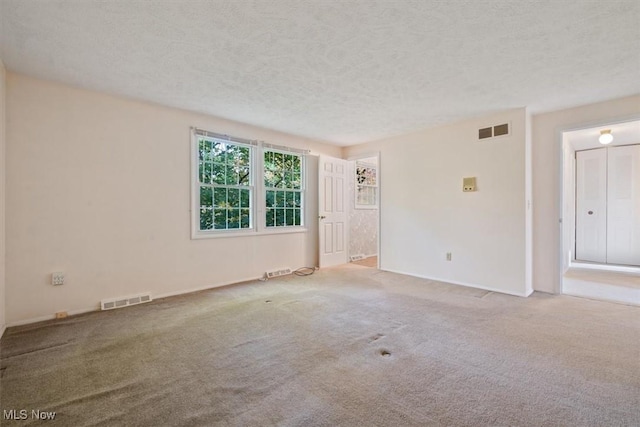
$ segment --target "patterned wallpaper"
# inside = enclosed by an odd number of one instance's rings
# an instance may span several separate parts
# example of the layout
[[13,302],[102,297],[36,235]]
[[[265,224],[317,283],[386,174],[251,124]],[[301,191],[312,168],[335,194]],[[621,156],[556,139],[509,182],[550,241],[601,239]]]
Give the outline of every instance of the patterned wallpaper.
[[[349,176],[348,187],[348,194],[350,207],[349,220],[349,230],[350,234],[349,243],[349,256],[361,254],[366,256],[377,255],[378,245],[377,241],[378,221],[379,209],[355,209],[355,161],[350,161],[348,169]],[[365,159],[359,159],[358,162],[362,162],[371,163],[377,166],[377,158],[373,157]]]

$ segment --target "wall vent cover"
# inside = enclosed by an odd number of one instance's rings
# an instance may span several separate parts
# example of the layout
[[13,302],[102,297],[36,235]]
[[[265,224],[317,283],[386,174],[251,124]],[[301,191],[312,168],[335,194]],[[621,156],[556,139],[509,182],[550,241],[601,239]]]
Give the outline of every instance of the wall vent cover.
[[478,130],[478,139],[480,140],[493,138],[510,134],[510,128],[509,123],[503,123],[505,124],[494,125],[494,126],[482,128]]
[[493,133],[494,137],[498,136],[507,135],[509,134],[509,126],[506,122],[505,124],[497,125],[493,127]]
[[350,256],[350,261],[352,262],[364,259],[366,257],[362,254],[358,254],[356,255]]
[[493,129],[492,127],[489,127],[480,129],[478,135],[479,139],[484,139],[491,138],[493,135]]
[[126,297],[119,297],[115,298],[105,299],[101,301],[101,310],[107,310],[125,307],[139,304],[152,301],[151,293],[144,293],[140,294]]

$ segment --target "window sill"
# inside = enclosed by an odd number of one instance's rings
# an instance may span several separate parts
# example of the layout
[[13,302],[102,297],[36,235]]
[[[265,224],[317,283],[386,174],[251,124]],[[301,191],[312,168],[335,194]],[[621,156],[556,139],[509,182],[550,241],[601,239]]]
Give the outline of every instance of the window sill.
[[194,240],[208,239],[229,238],[244,237],[259,236],[278,235],[285,234],[304,233],[308,232],[308,228],[304,227],[292,227],[290,228],[279,228],[273,230],[269,229],[258,231],[254,230],[238,231],[223,231],[209,232],[197,231],[191,235],[191,239]]

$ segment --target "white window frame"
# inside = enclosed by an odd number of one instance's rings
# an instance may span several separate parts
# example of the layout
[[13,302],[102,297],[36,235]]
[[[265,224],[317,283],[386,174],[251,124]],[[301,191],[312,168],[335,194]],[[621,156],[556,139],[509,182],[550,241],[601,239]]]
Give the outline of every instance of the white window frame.
[[[263,163],[260,168],[262,174],[261,179],[262,177],[261,185],[262,183],[261,193],[262,199],[260,202],[259,207],[265,210],[260,217],[265,230],[283,230],[306,229],[306,156],[300,152],[290,150],[292,149],[271,148],[275,146],[262,146],[260,152],[260,161]],[[301,166],[301,184],[300,189],[289,189],[285,188],[281,189],[276,189],[264,186],[264,155],[266,151],[284,154],[300,156]],[[292,225],[272,226],[270,227],[266,225],[266,193],[268,190],[275,191],[285,191],[300,192],[301,201],[300,206],[301,206],[300,225]]]
[[[354,208],[358,210],[377,210],[379,206],[379,170],[377,165],[367,163],[356,160],[354,166],[353,172],[354,176]],[[365,184],[359,184],[357,171],[359,166],[362,167],[370,168],[375,170],[376,178],[375,185]],[[373,189],[375,199],[375,203],[371,204],[363,204],[359,203],[359,198],[358,196],[359,188],[368,188]]]
[[[255,141],[232,137],[195,128],[191,128],[191,199],[190,203],[191,219],[191,239],[200,239],[249,236],[308,232],[307,223],[308,225],[307,212],[308,208],[307,199],[307,165],[306,158],[307,150],[302,150]],[[199,137],[204,137],[221,142],[240,145],[250,146],[250,156],[251,178],[249,187],[250,191],[250,227],[242,229],[222,229],[200,230],[200,193],[199,170]],[[264,154],[265,150],[297,155],[301,156],[302,179],[301,186],[301,226],[266,226],[266,189],[264,183]]]

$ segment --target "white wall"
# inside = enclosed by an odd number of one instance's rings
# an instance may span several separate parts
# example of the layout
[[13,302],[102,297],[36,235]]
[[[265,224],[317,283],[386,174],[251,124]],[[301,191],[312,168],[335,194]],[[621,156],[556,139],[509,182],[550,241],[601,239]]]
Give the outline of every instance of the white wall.
[[[6,274],[7,323],[12,324],[48,317],[59,311],[77,312],[96,308],[100,299],[151,291],[154,296],[171,294],[259,277],[269,268],[317,266],[317,227],[314,220],[308,233],[197,240],[190,240],[190,125],[240,137],[313,150],[313,154],[325,154],[340,158],[341,148],[217,118],[77,89],[8,72],[7,81],[7,257]],[[66,274],[66,284],[54,287],[50,283],[50,273],[60,270]],[[317,161],[311,160],[309,173],[311,190],[317,187]],[[314,218],[317,194],[310,190],[310,218]]]
[[5,197],[6,161],[5,163],[6,143],[5,103],[6,95],[6,72],[2,62],[0,59],[0,338],[5,330],[6,321],[5,310],[5,252]]
[[562,131],[601,123],[607,120],[616,121],[637,116],[640,112],[640,95],[533,116],[532,126],[533,193],[535,203],[533,214],[533,282],[535,290],[547,292],[557,292],[559,288],[560,269],[561,225],[559,221],[561,217],[561,178],[562,146],[561,135]]
[[[362,153],[380,151],[381,169],[381,265],[383,269],[519,295],[528,295],[526,260],[526,129],[527,115],[525,109],[516,109],[503,113],[344,149],[345,157]],[[478,128],[511,122],[511,135],[478,142]],[[462,177],[477,176],[478,192],[462,193]],[[452,261],[446,261],[446,252],[452,252]]]

